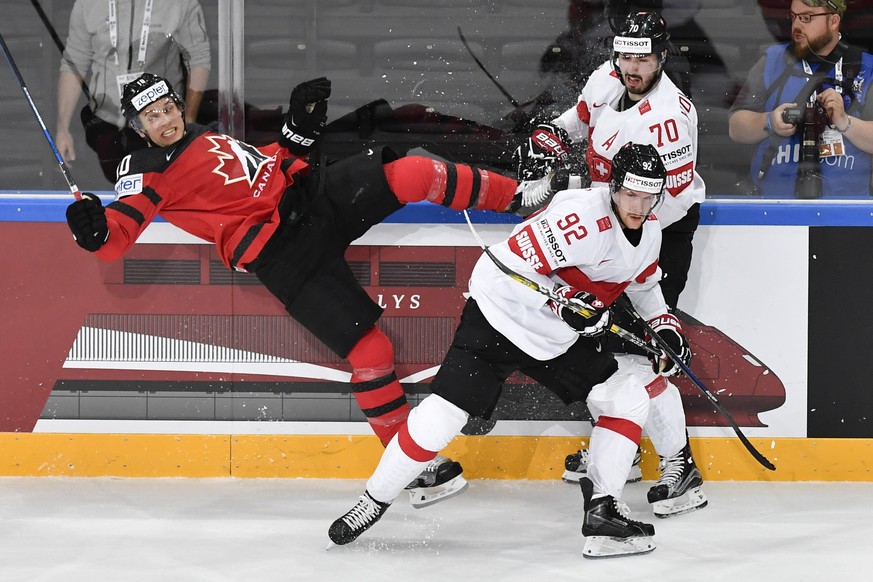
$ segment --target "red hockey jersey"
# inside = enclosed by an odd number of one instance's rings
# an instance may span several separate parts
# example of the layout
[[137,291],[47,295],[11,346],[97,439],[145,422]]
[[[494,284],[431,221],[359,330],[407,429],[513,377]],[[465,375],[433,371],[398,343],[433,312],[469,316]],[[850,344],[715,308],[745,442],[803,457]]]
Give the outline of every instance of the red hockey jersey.
[[309,166],[276,143],[257,148],[228,136],[212,132],[203,126],[188,125],[186,135],[172,147],[140,149],[125,157],[119,165],[119,178],[116,184],[116,200],[107,206],[109,237],[106,244],[95,253],[103,260],[116,260],[128,250],[157,215],[188,233],[215,244],[226,267],[241,270],[256,257],[279,224],[279,203],[287,187],[293,183],[295,174],[308,175]]

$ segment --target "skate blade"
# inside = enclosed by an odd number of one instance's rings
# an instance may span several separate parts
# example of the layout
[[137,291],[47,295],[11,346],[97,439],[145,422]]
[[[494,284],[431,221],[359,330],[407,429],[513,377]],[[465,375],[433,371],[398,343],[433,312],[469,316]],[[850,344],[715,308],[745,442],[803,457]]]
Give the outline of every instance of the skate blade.
[[653,537],[643,536],[624,538],[620,538],[605,536],[591,536],[585,538],[585,544],[583,550],[583,557],[589,559],[602,559],[647,554],[657,549]]
[[677,516],[701,509],[707,506],[708,501],[700,486],[688,490],[683,496],[675,498],[652,503],[653,511],[655,516],[662,519]]
[[422,487],[409,489],[410,501],[411,506],[416,509],[420,509],[448,499],[461,493],[468,487],[468,483],[461,474],[441,485],[430,487]]

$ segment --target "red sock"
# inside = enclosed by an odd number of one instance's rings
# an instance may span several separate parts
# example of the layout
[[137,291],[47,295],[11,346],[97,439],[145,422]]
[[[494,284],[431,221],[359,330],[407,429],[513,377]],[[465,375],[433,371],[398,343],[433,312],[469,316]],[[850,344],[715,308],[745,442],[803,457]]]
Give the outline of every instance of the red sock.
[[404,203],[417,202],[425,200],[457,210],[472,209],[504,211],[511,201],[517,188],[517,180],[489,171],[480,169],[473,166],[443,162],[419,156],[409,156],[384,165],[386,177],[392,190],[400,201]]
[[403,424],[409,413],[409,405],[402,387],[397,378],[394,369],[393,346],[389,338],[374,326],[361,338],[348,355],[348,359],[353,368],[352,380],[355,398],[373,430],[385,446]]

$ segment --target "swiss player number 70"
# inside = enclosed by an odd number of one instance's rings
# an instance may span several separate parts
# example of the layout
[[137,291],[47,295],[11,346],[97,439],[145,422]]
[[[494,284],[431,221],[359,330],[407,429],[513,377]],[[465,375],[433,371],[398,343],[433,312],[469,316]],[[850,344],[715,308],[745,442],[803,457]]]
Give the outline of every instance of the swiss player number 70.
[[649,127],[650,133],[655,133],[657,141],[656,147],[660,148],[664,146],[664,135],[670,143],[675,142],[679,140],[679,133],[677,124],[674,119],[670,118],[663,122],[663,124],[656,124]]

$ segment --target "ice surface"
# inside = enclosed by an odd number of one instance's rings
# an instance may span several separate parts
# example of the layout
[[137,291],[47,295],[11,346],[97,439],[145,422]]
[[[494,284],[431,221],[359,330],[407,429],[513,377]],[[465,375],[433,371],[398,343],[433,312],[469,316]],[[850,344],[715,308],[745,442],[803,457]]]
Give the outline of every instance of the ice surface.
[[328,525],[354,504],[365,483],[359,480],[246,479],[121,479],[1,478],[0,491],[0,578],[3,582],[74,581],[258,581],[289,580],[363,582],[417,582],[591,580],[803,581],[865,579],[873,568],[873,553],[868,549],[873,532],[873,483],[781,483],[707,482],[704,487],[710,501],[704,510],[665,520],[652,517],[644,497],[651,481],[626,486],[625,495],[635,518],[654,522],[658,548],[650,555],[598,561],[582,559],[581,495],[577,487],[555,481],[472,481],[466,494],[423,510],[412,510],[404,492],[377,525],[352,544],[326,551]]

